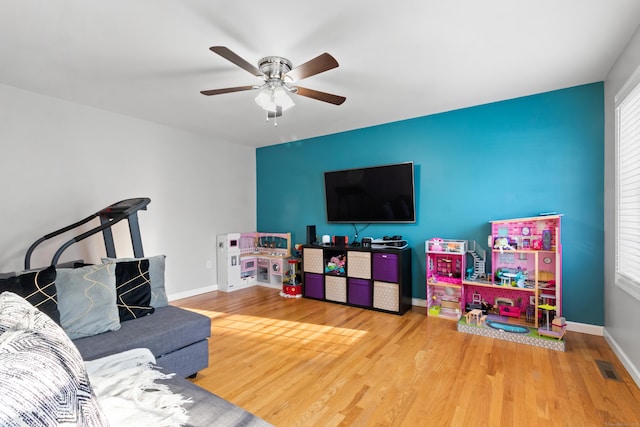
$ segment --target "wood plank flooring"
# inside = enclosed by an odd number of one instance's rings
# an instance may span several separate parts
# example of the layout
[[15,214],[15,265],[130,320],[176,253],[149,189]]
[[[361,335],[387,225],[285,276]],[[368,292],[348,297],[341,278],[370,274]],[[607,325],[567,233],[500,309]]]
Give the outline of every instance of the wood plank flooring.
[[[263,418],[276,426],[581,426],[640,425],[640,391],[602,337],[567,332],[567,352],[560,352],[458,332],[454,322],[426,317],[424,308],[415,307],[403,316],[394,315],[306,299],[281,298],[276,290],[260,286],[228,293],[217,291],[177,301],[173,304],[205,314],[212,319],[209,367],[198,374],[195,383]],[[594,360],[610,361],[623,381],[604,379]]]

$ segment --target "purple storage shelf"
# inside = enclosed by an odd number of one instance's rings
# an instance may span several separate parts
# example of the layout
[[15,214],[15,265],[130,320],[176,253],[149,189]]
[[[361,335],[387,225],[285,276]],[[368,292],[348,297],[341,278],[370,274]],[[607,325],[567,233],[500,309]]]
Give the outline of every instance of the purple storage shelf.
[[351,278],[348,281],[348,292],[347,301],[348,303],[365,307],[371,307],[372,303],[371,298],[371,282],[365,279]]
[[373,253],[373,279],[378,281],[391,282],[393,283],[398,282],[398,254],[378,253]]
[[314,273],[305,273],[304,288],[304,296],[312,298],[323,299],[325,298],[324,285],[324,279],[323,275]]

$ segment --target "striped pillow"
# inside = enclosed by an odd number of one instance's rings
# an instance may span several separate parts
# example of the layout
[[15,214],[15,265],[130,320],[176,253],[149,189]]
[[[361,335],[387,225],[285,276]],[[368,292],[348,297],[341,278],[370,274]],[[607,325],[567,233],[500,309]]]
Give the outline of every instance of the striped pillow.
[[108,425],[106,418],[101,410],[88,378],[83,361],[78,351],[62,329],[47,316],[35,308],[23,298],[11,292],[3,292],[0,296],[0,387],[2,398],[0,409],[0,426],[78,426],[99,427]]

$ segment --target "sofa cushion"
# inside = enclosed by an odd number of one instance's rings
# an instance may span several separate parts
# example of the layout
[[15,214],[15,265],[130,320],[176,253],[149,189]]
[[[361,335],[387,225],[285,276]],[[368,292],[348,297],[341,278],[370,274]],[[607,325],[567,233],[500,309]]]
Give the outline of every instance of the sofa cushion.
[[183,378],[175,376],[171,378],[159,381],[159,383],[168,385],[172,392],[185,396],[189,396],[190,402],[185,405],[189,416],[188,427],[226,427],[230,426],[255,427],[268,427],[272,425],[251,413]]
[[38,271],[30,271],[0,279],[0,292],[5,291],[9,291],[17,294],[24,298],[35,307],[42,311],[58,324],[60,320],[57,297],[57,289],[55,284],[56,276],[56,270],[54,266],[49,267]]
[[168,305],[168,299],[165,288],[165,273],[166,255],[158,255],[144,258],[102,258],[102,262],[126,262],[135,261],[139,259],[147,259],[149,262],[149,277],[151,289],[151,295],[150,306],[157,308]]
[[101,410],[91,386],[80,354],[61,328],[48,317],[16,294],[5,292],[0,295],[0,385],[2,400],[0,407],[0,426],[107,426],[108,424]]
[[95,335],[103,332],[116,330],[120,329],[120,319],[116,303],[115,270],[115,263],[90,265],[74,269],[70,268],[58,269],[57,285],[59,297],[60,324],[70,338],[75,339]]
[[210,318],[201,314],[170,305],[156,309],[153,315],[122,322],[119,330],[95,336],[78,339],[74,341],[84,359],[91,360],[138,347],[148,348],[159,361],[161,356],[210,337]]
[[146,316],[154,312],[154,307],[150,306],[151,292],[149,274],[149,261],[144,259],[134,261],[117,263],[115,271],[116,281],[117,303],[120,319],[121,322]]

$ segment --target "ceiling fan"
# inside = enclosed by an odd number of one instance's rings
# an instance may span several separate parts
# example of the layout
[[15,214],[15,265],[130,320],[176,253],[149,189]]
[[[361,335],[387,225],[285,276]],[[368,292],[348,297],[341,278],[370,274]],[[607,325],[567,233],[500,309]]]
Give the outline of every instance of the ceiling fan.
[[257,77],[264,79],[264,85],[251,85],[201,91],[202,94],[208,96],[250,90],[258,90],[259,92],[255,100],[267,113],[267,119],[281,116],[283,112],[295,104],[288,94],[292,93],[336,105],[340,105],[347,99],[344,97],[302,87],[292,84],[297,81],[339,67],[338,63],[329,53],[324,53],[294,68],[288,59],[277,56],[264,57],[258,61],[258,67],[254,66],[226,47],[222,46],[212,46],[210,50]]

